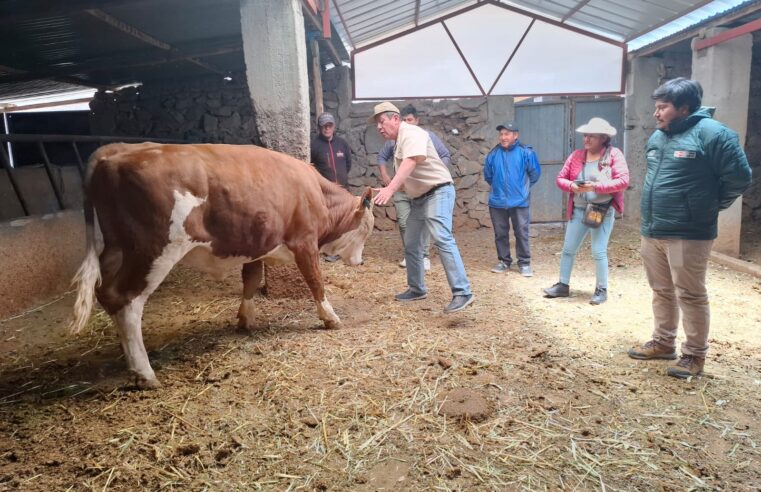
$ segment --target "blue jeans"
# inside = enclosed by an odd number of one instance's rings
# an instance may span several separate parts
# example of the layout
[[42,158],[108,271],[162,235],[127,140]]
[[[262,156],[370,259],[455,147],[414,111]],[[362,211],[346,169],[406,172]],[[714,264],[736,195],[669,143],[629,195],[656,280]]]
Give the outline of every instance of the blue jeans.
[[[410,213],[412,199],[403,191],[399,191],[394,194],[393,201],[395,207],[397,219],[397,223],[403,244],[404,246],[408,218]],[[430,235],[427,230],[424,230],[425,237],[424,256],[429,258],[430,242]]]
[[431,194],[412,199],[410,214],[408,218],[404,243],[408,286],[413,293],[427,293],[424,278],[423,258],[425,250],[424,246],[426,239],[425,231],[429,231],[432,242],[436,246],[453,295],[471,295],[471,289],[458,248],[452,233],[452,217],[455,200],[455,189],[453,185],[447,185],[434,190]]
[[596,287],[608,288],[608,261],[607,248],[615,218],[615,211],[611,206],[599,228],[590,228],[582,223],[584,209],[574,207],[571,220],[567,224],[560,265],[560,282],[570,285],[570,279],[576,255],[586,236],[591,233],[591,247],[596,269]]

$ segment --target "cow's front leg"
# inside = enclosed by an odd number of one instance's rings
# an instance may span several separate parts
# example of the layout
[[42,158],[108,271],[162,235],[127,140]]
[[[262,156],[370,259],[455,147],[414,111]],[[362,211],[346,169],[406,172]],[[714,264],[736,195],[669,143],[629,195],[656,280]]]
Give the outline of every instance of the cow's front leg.
[[308,286],[312,294],[317,306],[319,318],[323,321],[327,329],[333,329],[340,328],[341,324],[340,318],[336,315],[331,305],[326,298],[319,265],[319,252],[315,247],[314,251],[300,251],[295,254],[296,263]]
[[131,301],[117,312],[113,317],[117,327],[120,341],[126,360],[128,368],[135,378],[138,389],[152,389],[161,387],[150,364],[144,344],[141,329],[143,309],[145,300],[142,296]]
[[263,278],[264,267],[262,261],[256,261],[254,262],[243,264],[242,270],[243,290],[242,301],[238,313],[238,325],[240,328],[251,329],[253,325],[254,315],[254,296],[258,293],[265,296],[264,288],[259,288]]

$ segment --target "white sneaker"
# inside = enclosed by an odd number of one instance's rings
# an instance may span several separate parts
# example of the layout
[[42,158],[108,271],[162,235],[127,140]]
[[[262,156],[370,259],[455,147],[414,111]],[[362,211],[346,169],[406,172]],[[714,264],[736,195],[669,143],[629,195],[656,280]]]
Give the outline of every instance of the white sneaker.
[[404,258],[398,263],[399,267],[404,268],[406,268],[406,258]]
[[424,257],[424,269],[425,271],[429,271],[431,267],[431,263],[429,258],[428,257]]

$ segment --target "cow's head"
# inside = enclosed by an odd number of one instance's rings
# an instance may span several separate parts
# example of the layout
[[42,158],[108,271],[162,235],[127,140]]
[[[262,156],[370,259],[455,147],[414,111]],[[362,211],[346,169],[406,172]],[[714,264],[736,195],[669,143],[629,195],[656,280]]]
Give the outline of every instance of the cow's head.
[[322,246],[320,252],[330,255],[339,255],[345,264],[353,266],[359,265],[363,263],[362,255],[365,243],[373,230],[374,222],[374,218],[372,206],[372,189],[368,187],[361,197],[357,197],[358,204],[354,212],[354,222],[356,226],[333,241]]

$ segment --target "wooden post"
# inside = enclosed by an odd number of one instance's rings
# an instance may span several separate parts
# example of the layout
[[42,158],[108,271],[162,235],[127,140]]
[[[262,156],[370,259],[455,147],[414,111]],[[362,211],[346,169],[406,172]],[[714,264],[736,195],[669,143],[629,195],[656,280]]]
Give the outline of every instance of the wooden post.
[[317,39],[312,39],[310,43],[311,45],[312,62],[313,82],[313,86],[315,102],[315,113],[317,117],[324,111],[323,92],[322,81],[321,77],[322,69],[320,59],[320,51]]

